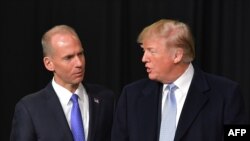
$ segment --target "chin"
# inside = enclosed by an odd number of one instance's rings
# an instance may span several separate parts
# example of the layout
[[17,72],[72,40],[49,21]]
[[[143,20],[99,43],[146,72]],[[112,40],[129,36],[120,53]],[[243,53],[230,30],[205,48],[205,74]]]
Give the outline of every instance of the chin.
[[73,81],[77,84],[78,84],[82,82],[83,80],[83,78],[78,78]]
[[156,79],[155,76],[153,76],[149,74],[148,76],[150,80],[155,80]]
[[157,81],[161,82],[162,81],[158,78],[157,77],[156,75],[149,74],[148,76],[150,80]]

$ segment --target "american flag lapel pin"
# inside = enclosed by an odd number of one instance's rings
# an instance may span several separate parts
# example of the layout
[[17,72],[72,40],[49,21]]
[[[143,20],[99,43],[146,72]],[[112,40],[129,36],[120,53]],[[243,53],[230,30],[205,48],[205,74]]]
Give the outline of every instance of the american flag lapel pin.
[[95,98],[94,97],[94,102],[98,104],[99,104],[99,99]]

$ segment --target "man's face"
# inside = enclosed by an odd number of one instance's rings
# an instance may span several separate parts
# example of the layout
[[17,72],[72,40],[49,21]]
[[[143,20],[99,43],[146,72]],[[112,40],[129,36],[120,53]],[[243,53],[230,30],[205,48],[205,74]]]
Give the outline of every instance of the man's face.
[[85,67],[85,57],[83,53],[83,49],[79,39],[78,39],[71,35],[62,35],[58,34],[58,35],[53,36],[51,41],[52,51],[50,57],[51,64],[53,69],[50,71],[54,71],[54,77],[56,82],[61,85],[67,88],[68,86],[77,85],[82,81],[84,77]]
[[159,81],[163,83],[168,81],[169,80],[170,80],[173,67],[174,63],[174,57],[172,49],[166,47],[166,43],[164,39],[162,38],[148,38],[150,39],[146,39],[142,42],[141,47],[143,48],[144,52],[142,59],[142,62],[145,63],[146,70],[148,74],[149,79]]

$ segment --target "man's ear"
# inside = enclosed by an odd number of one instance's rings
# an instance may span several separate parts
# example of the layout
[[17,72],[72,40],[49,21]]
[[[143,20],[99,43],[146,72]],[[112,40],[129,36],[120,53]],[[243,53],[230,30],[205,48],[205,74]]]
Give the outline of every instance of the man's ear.
[[181,61],[183,57],[184,52],[182,48],[176,48],[175,53],[174,59],[174,63],[178,63],[181,62]]
[[54,65],[50,57],[44,57],[43,60],[45,66],[47,70],[52,71],[54,71]]

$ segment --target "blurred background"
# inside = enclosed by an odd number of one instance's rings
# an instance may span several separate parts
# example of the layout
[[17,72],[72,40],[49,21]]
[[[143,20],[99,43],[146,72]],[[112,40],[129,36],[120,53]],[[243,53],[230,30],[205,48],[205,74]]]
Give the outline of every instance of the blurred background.
[[185,0],[135,0],[0,0],[0,64],[1,98],[0,107],[1,107],[0,126],[1,130],[0,141],[8,141],[11,128],[11,123],[15,105],[20,98],[33,92],[40,90],[51,81],[53,75],[44,68],[42,60],[42,49],[40,41],[43,33],[53,26],[59,24],[66,24],[72,26],[78,33],[85,49],[87,68],[85,80],[90,83],[99,83],[113,90],[118,98],[123,86],[136,80],[147,77],[144,67],[141,61],[142,51],[136,42],[137,36],[144,27],[162,18],[169,18],[182,21],[190,25],[195,38],[196,48],[196,58],[194,62],[205,71],[214,74],[224,76],[238,82],[241,86],[248,114],[250,113],[250,91],[249,87],[250,81],[250,54],[249,37],[250,29],[250,0]]

